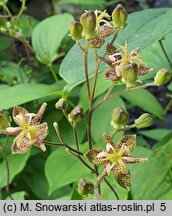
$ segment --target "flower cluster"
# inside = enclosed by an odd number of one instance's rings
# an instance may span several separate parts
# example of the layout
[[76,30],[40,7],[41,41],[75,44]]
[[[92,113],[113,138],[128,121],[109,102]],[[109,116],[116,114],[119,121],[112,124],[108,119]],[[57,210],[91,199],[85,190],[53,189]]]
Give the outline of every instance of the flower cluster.
[[41,149],[43,151],[47,150],[46,149],[45,144],[44,146],[43,140],[47,135],[48,134],[48,130],[47,123],[45,122],[40,124],[41,119],[45,109],[47,105],[46,103],[43,103],[39,110],[37,114],[31,113],[30,113],[25,109],[23,107],[17,106],[13,108],[13,119],[15,122],[19,127],[13,127],[1,128],[0,130],[0,134],[11,135],[17,136],[16,137],[13,142],[12,147],[12,153],[15,154],[21,154],[26,153],[30,149],[32,145],[34,145]]

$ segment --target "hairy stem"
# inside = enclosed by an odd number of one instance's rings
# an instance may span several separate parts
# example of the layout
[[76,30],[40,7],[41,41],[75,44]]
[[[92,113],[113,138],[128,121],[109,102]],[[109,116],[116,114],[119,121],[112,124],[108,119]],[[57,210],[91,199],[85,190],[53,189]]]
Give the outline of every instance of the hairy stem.
[[26,7],[25,8],[26,0],[23,0],[22,3],[20,10],[16,17],[19,18],[22,14],[24,11]]

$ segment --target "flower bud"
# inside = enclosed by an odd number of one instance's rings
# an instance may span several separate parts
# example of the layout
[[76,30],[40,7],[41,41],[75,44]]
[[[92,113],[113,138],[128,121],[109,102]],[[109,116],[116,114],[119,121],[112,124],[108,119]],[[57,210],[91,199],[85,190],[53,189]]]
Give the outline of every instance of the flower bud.
[[168,82],[171,78],[171,75],[166,69],[162,68],[160,69],[159,69],[154,79],[154,83],[159,86],[164,84]]
[[69,27],[70,31],[70,36],[71,36],[73,40],[78,40],[82,38],[82,34],[83,28],[81,24],[82,23],[76,22],[78,21],[74,21],[72,22],[71,22]]
[[138,119],[135,119],[135,122],[134,122],[136,126],[138,129],[148,127],[152,125],[153,124],[152,117],[150,114],[146,113],[142,114]]
[[122,82],[125,83],[126,83],[127,88],[129,88],[135,86],[135,84],[137,80],[137,76],[138,68],[137,64],[133,63],[131,63],[129,64],[124,66],[120,66],[120,73],[122,78]]
[[4,111],[3,111],[1,112],[0,113],[0,129],[5,129],[10,126],[10,119],[8,115],[9,114]]
[[6,4],[7,4],[8,0],[0,0],[0,6],[2,6]]
[[89,193],[92,194],[94,193],[94,184],[91,182],[83,178],[81,178],[80,180],[79,178],[78,185],[78,193],[82,196],[87,196]]
[[117,6],[112,13],[112,16],[113,24],[116,30],[117,29],[124,29],[126,26],[127,25],[126,22],[128,14],[126,10],[124,8],[122,4],[118,4]]
[[82,107],[78,106],[76,106],[71,112],[68,116],[69,120],[70,123],[77,122],[81,120],[84,116],[83,110]]
[[92,40],[96,38],[97,36],[96,21],[96,16],[94,12],[95,11],[88,11],[81,15],[80,20],[81,25],[82,23],[83,28],[83,32],[82,36],[86,38],[85,39],[89,41],[90,40]]
[[61,98],[56,102],[55,107],[57,109],[65,110],[69,107],[68,106],[67,102],[65,98]]
[[112,115],[112,119],[111,124],[114,129],[117,130],[125,127],[127,123],[129,116],[128,112],[122,108],[118,107],[119,108],[115,108]]

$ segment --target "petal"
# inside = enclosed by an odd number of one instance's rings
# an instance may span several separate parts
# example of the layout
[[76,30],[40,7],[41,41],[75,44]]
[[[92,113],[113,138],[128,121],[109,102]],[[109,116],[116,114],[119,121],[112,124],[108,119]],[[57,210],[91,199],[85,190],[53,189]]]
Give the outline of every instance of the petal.
[[108,161],[101,159],[103,158],[99,158],[97,157],[98,155],[99,154],[103,152],[105,152],[101,149],[92,149],[85,154],[85,155],[89,161],[95,165],[96,166],[102,165],[106,163]]
[[16,106],[13,108],[13,112],[12,115],[14,120],[17,125],[22,126],[23,124],[27,122],[25,118],[25,115],[28,114],[28,111],[22,107],[20,106]]
[[17,135],[21,132],[21,128],[19,127],[8,127],[9,128],[6,128],[7,133],[8,131],[8,135]]
[[147,157],[142,158],[140,157],[141,158],[133,157],[122,157],[122,158],[125,164],[126,163],[143,163],[149,160],[148,159]]
[[115,166],[117,167],[114,167],[113,171],[115,178],[115,179],[120,186],[128,190],[130,189],[131,185],[131,175],[129,169],[128,169],[126,173],[121,172],[119,167]]
[[44,152],[46,151],[46,146],[42,143],[36,142],[34,145]]
[[95,183],[95,188],[97,188],[101,181],[108,175],[106,169],[105,169],[98,175],[96,185]]
[[112,164],[108,163],[105,167],[107,174],[108,175],[109,175],[111,171],[115,165],[116,164]]
[[21,131],[22,130],[18,127],[9,127],[5,129],[0,129],[0,134],[11,135],[18,135]]
[[19,142],[18,144],[16,139],[12,145],[12,154],[23,154],[29,151],[29,150],[31,146],[31,145],[23,141],[22,144],[21,142],[19,146]]
[[41,124],[40,124],[36,126],[35,125],[35,130],[36,130],[34,138],[39,142],[43,142],[42,141],[48,134],[48,127],[46,122]]
[[32,125],[36,125],[37,124],[41,121],[42,117],[43,114],[47,105],[47,103],[43,103],[40,108],[38,112],[34,118],[31,123]]
[[107,143],[106,146],[106,151],[109,153],[113,152],[114,148],[110,143]]
[[133,135],[129,135],[123,136],[118,142],[116,146],[115,144],[115,148],[117,151],[121,151],[120,150],[123,146],[124,150],[124,151],[123,155],[126,156],[130,156],[131,154],[131,153],[135,147],[136,145],[136,136],[135,134]]

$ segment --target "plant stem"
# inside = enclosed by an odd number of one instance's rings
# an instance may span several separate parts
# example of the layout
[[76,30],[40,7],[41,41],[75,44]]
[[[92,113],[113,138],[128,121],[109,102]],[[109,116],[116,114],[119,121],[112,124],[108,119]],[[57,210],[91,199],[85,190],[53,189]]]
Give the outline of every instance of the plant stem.
[[51,63],[49,66],[49,68],[50,70],[54,79],[56,83],[58,83],[58,79],[53,67]]
[[86,45],[86,49],[84,53],[84,69],[86,81],[88,95],[89,101],[89,103],[91,99],[90,86],[89,82],[88,67],[88,56],[89,42],[87,42]]
[[44,142],[44,144],[51,146],[58,147],[63,146],[61,147],[65,147],[70,150],[80,155],[84,155],[85,154],[81,152],[76,150],[65,143],[54,143],[46,140],[42,141]]
[[[7,177],[7,184],[6,188],[7,196],[8,196],[13,200],[12,196],[10,194],[10,186],[9,188],[10,184],[10,175],[9,164],[8,159],[6,155],[5,149],[3,147],[1,143],[0,145],[0,151],[1,151],[6,165]],[[7,144],[7,141],[6,142]]]
[[79,150],[80,152],[78,139],[77,133],[76,126],[75,124],[71,127],[73,128],[73,132],[76,146],[78,152]]
[[55,0],[51,0],[52,10],[52,14],[55,15],[57,14],[56,7],[56,1]]
[[3,5],[3,9],[7,12],[8,16],[8,17],[12,17],[13,15],[12,14],[6,5]]
[[16,17],[19,18],[21,16],[25,9],[26,0],[23,0],[22,3],[20,10]]
[[108,185],[111,190],[115,195],[117,199],[118,201],[119,199],[119,197],[116,191],[115,190],[108,181],[108,179],[107,181],[105,177],[104,180],[107,185]]
[[93,88],[91,98],[91,103],[93,103],[94,97],[96,86],[98,73],[99,65],[97,55],[97,48],[95,48],[94,51],[95,60],[96,64],[95,75],[94,74]]
[[147,83],[149,84],[140,85],[142,86],[137,86],[129,88],[127,88],[120,92],[116,93],[112,95],[111,96],[106,94],[104,98],[100,101],[99,102],[92,110],[93,113],[101,104],[102,104],[106,101],[112,98],[114,98],[124,94],[130,91],[139,89],[146,88],[150,86],[155,86],[155,84],[153,83]]
[[172,64],[167,54],[162,42],[162,38],[161,40],[160,38],[159,43],[164,54],[171,68],[172,68]]
[[166,107],[165,108],[164,113],[163,111],[163,115],[164,117],[172,106],[172,99],[170,99]]

